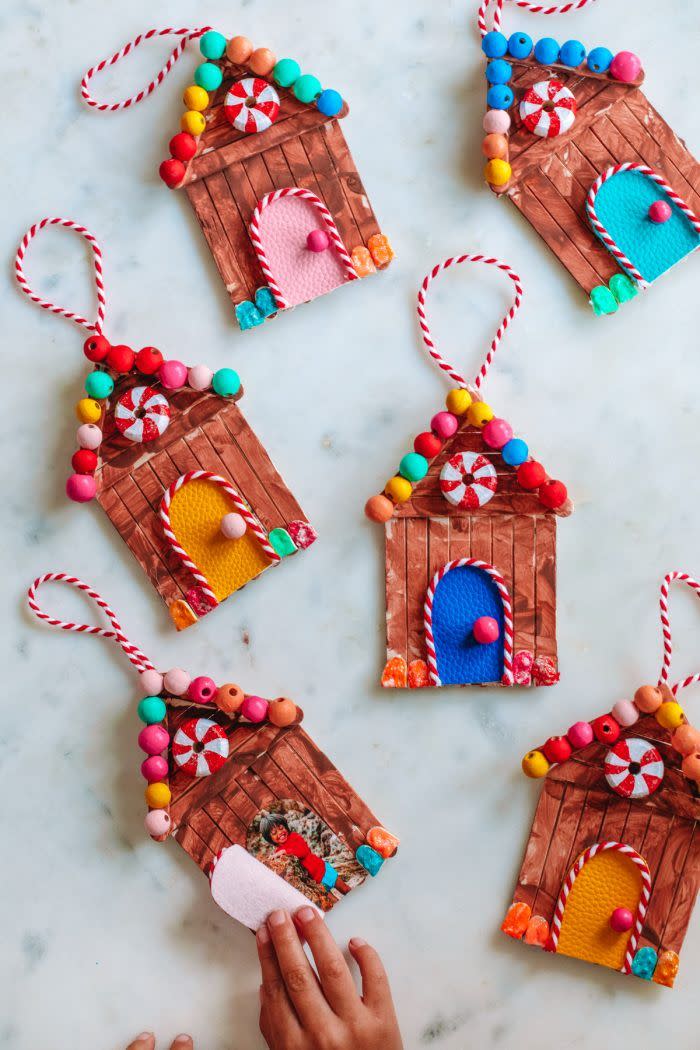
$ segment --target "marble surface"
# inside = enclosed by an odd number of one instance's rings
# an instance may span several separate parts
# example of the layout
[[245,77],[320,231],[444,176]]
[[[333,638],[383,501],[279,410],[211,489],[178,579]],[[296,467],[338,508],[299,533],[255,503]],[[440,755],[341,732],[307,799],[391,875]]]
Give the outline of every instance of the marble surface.
[[[243,32],[336,82],[353,106],[345,130],[376,209],[398,252],[392,269],[243,336],[233,326],[228,301],[186,202],[162,188],[155,171],[180,112],[179,95],[197,58],[190,53],[153,98],[127,113],[101,117],[81,107],[76,86],[84,67],[148,25],[192,24],[192,4],[179,0],[94,5],[83,0],[36,0],[0,10],[4,44],[3,281],[3,413],[4,679],[0,755],[3,861],[0,1044],[3,1050],[118,1049],[146,1026],[166,1037],[191,1029],[201,1050],[257,1049],[257,970],[253,939],[216,908],[199,873],[175,844],[158,848],[144,836],[134,680],[126,661],[106,642],[44,630],[22,613],[22,591],[39,571],[69,569],[105,591],[127,628],[159,666],[180,665],[272,696],[286,692],[304,705],[309,729],[403,843],[398,859],[333,913],[329,923],[339,940],[360,934],[376,943],[390,970],[407,1048],[493,1048],[696,1047],[700,914],[691,926],[673,993],[572,961],[527,951],[499,935],[539,790],[518,772],[523,751],[577,719],[594,716],[659,670],[657,588],[664,571],[679,566],[698,573],[697,258],[609,320],[595,320],[575,285],[516,212],[480,184],[481,63],[470,3],[253,0],[210,0],[199,16],[230,34]],[[528,296],[487,384],[488,397],[572,490],[578,509],[559,529],[559,630],[562,682],[553,689],[525,692],[444,690],[438,695],[381,692],[377,683],[383,653],[382,534],[363,520],[362,507],[443,400],[446,384],[421,353],[413,313],[415,289],[433,262],[468,249],[505,256],[523,275]],[[179,637],[120,540],[96,508],[72,506],[61,495],[75,429],[73,407],[85,373],[79,329],[35,309],[14,289],[9,264],[15,243],[32,220],[57,212],[88,223],[104,244],[110,332],[132,345],[155,344],[172,356],[237,367],[246,385],[245,412],[319,529],[320,541],[303,558],[248,588],[205,622]],[[644,57],[650,99],[698,152],[700,144],[696,81],[697,6],[668,0],[663,18],[653,0],[608,0],[567,19],[539,21],[508,9],[506,25],[634,50]],[[473,268],[441,282],[435,328],[444,350],[475,373],[509,293],[497,275]],[[34,244],[28,270],[57,300],[91,310],[82,245],[72,235],[55,232]],[[698,669],[700,611],[689,594],[673,595],[678,675]],[[143,51],[99,85],[115,95],[158,67],[166,48]],[[79,599],[55,593],[51,602],[63,613],[82,613]]]

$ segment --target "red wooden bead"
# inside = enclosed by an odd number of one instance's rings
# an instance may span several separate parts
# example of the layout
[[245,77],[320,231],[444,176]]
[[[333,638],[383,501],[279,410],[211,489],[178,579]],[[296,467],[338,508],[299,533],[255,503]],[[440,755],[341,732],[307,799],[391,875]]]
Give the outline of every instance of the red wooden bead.
[[170,140],[169,147],[172,157],[182,162],[187,162],[195,155],[197,147],[195,138],[190,134],[186,132],[182,132],[177,134]]
[[136,367],[139,371],[145,375],[152,375],[157,372],[164,359],[162,354],[157,348],[148,346],[142,348],[136,355],[135,361]]
[[518,481],[521,487],[527,490],[534,490],[539,488],[544,482],[546,477],[546,473],[543,466],[538,461],[530,460],[520,465],[517,474]]
[[610,715],[604,715],[594,720],[590,723],[596,738],[599,742],[612,744],[616,742],[620,735],[620,727],[616,720]]
[[540,500],[548,509],[555,510],[562,506],[566,501],[568,497],[568,493],[566,487],[561,481],[551,480],[544,483],[539,489],[538,493]]
[[442,448],[443,444],[439,437],[431,432],[423,432],[416,437],[414,441],[414,451],[429,460],[438,455]]
[[169,188],[175,188],[181,183],[185,175],[185,166],[182,161],[175,158],[171,158],[162,162],[159,168],[159,174],[161,178]]
[[95,471],[98,462],[98,458],[95,452],[88,449],[83,448],[77,450],[74,454],[71,460],[72,467],[75,473],[80,474],[91,474]]
[[550,737],[541,749],[547,759],[551,763],[561,763],[567,760],[572,755],[572,746],[565,736]]
[[107,357],[107,365],[114,371],[118,373],[126,373],[130,371],[134,364],[135,356],[134,351],[129,347],[122,344],[110,348]]
[[84,342],[83,350],[86,358],[92,362],[97,363],[104,361],[110,348],[110,343],[103,335],[92,335]]

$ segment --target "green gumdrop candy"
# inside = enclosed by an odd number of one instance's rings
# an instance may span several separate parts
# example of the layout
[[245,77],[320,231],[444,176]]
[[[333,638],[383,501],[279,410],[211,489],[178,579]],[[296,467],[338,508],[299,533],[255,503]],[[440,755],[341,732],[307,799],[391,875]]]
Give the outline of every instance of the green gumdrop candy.
[[598,316],[611,314],[616,312],[618,308],[618,303],[615,297],[608,287],[604,285],[600,285],[593,288],[590,294],[590,302],[595,315]]
[[282,558],[292,554],[297,550],[296,546],[286,529],[279,527],[272,530],[269,534],[268,538],[271,545],[277,554]]
[[637,284],[626,274],[621,273],[613,275],[609,282],[609,287],[617,302],[621,304],[632,299],[637,295],[639,290]]

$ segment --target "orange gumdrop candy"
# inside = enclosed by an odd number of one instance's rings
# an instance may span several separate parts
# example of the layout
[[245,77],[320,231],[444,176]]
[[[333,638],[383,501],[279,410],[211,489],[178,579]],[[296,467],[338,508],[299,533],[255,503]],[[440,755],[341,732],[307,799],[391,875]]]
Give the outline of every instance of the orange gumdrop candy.
[[653,981],[660,984],[668,987],[672,987],[678,972],[679,966],[679,957],[675,952],[668,950],[662,952],[659,956],[653,976]]
[[369,830],[366,836],[367,844],[385,859],[392,857],[397,851],[400,841],[396,836],[392,834],[382,827],[376,826]]
[[352,263],[356,273],[361,278],[376,272],[376,268],[369,250],[366,246],[358,246],[352,250],[351,257]]
[[407,668],[406,661],[401,657],[394,657],[387,662],[381,677],[381,685],[385,688],[405,688],[407,685]]
[[169,612],[177,631],[182,630],[191,625],[197,622],[197,618],[188,603],[181,599],[178,599],[169,606]]
[[388,238],[385,234],[378,233],[371,236],[368,241],[368,247],[375,265],[380,269],[388,267],[394,257],[394,253]]
[[509,936],[515,939],[521,939],[526,932],[531,916],[531,907],[523,902],[515,902],[509,908],[506,916],[501,926],[501,930]]
[[537,946],[544,947],[549,937],[549,923],[543,916],[533,916],[528,923],[524,936],[525,943]]
[[422,660],[415,660],[408,664],[408,684],[410,688],[420,688],[429,687],[431,684],[426,662]]

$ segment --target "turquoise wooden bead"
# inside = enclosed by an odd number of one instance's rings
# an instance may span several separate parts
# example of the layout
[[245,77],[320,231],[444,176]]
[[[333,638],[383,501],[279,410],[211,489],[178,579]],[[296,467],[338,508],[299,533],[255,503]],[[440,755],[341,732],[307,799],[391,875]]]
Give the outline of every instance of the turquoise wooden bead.
[[241,384],[239,376],[233,369],[227,368],[223,368],[215,372],[212,381],[212,387],[217,394],[224,397],[232,397],[236,395],[240,389]]
[[272,73],[273,78],[278,85],[284,88],[292,87],[299,77],[301,72],[299,63],[292,59],[285,58],[278,61],[274,67]]
[[227,43],[226,37],[219,33],[213,30],[208,30],[200,39],[200,49],[201,53],[206,59],[217,60],[221,59],[224,55],[226,49]]
[[297,79],[293,88],[296,98],[303,103],[312,103],[322,91],[322,86],[317,77],[308,74],[304,74]]
[[148,725],[160,723],[166,718],[166,706],[164,702],[161,698],[154,696],[147,696],[142,699],[139,704],[137,710],[139,719]]
[[114,388],[114,382],[108,372],[94,371],[86,378],[85,387],[88,397],[98,400],[102,400],[108,397],[112,392]]
[[413,452],[405,454],[400,462],[399,469],[399,473],[410,482],[415,483],[419,481],[426,476],[428,469],[428,462],[426,458],[418,453]]
[[223,78],[223,73],[219,67],[210,62],[205,62],[195,69],[194,80],[196,85],[208,92],[213,92],[221,85]]

